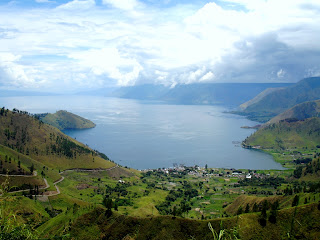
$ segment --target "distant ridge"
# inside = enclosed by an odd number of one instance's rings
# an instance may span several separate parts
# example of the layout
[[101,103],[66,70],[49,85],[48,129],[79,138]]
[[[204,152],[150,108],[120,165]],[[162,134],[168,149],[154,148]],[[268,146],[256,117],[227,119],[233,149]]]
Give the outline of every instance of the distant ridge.
[[244,110],[250,106],[258,102],[263,99],[263,98],[271,93],[272,93],[276,91],[284,89],[285,88],[268,88],[262,92],[252,99],[240,105],[241,110]]
[[320,77],[312,77],[310,78],[306,78],[291,86],[278,90],[270,92],[261,97],[257,96],[256,100],[252,100],[251,104],[247,104],[241,106],[246,108],[244,108],[243,114],[251,117],[252,118],[257,117],[263,119],[267,121],[278,114],[279,114],[298,104],[309,101],[312,101],[320,99]]
[[279,122],[283,120],[289,119],[294,120],[302,120],[313,117],[320,117],[320,100],[315,100],[317,101],[311,101],[302,103],[295,106],[271,119],[271,120],[266,123],[270,124]]
[[198,83],[196,84],[179,84],[172,88],[161,85],[154,85],[150,84],[127,87],[123,87],[114,91],[114,92],[108,96],[123,98],[145,100],[153,100],[162,101],[167,103],[197,105],[216,105],[216,104],[236,107],[242,103],[248,101],[266,89],[271,88],[287,87],[291,85],[287,83]]

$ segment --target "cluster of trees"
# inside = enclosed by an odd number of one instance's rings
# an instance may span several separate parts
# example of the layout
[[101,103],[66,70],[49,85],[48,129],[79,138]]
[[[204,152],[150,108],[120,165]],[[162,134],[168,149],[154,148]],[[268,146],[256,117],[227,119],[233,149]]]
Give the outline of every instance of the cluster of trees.
[[248,194],[255,195],[259,195],[257,194],[262,195],[273,195],[274,193],[272,191],[268,190],[261,190],[253,189],[255,190],[250,190],[249,189]]
[[249,179],[246,178],[242,180],[239,180],[239,186],[265,186],[277,188],[277,187],[281,186],[281,184],[286,182],[284,178],[278,177],[269,177],[261,178],[251,177],[253,178]]
[[114,187],[112,187],[108,185],[106,185],[106,192],[105,197],[103,201],[103,204],[105,204],[106,199],[115,199],[115,201],[113,204],[113,205],[120,206],[132,206],[133,204],[129,195],[129,192],[127,191],[127,187],[132,186],[128,183],[119,183]]
[[110,217],[112,214],[112,209],[113,207],[115,211],[118,211],[118,203],[113,201],[111,197],[110,199],[108,196],[104,196],[106,197],[104,198],[102,203],[104,203],[102,204],[106,207],[106,211],[105,213],[107,217]]
[[186,214],[191,210],[191,206],[189,202],[185,201],[182,201],[178,204],[173,204],[167,200],[155,206],[159,212],[160,214],[165,215],[181,216],[181,217]]
[[[157,210],[163,215],[168,215],[181,216],[191,210],[191,207],[189,203],[191,198],[198,196],[198,192],[197,189],[192,188],[191,184],[189,182],[185,181],[183,183],[183,189],[179,188],[174,190],[170,190],[170,191],[165,200],[165,201],[157,205],[156,206]],[[173,203],[180,199],[181,199],[180,204],[175,204]]]
[[81,146],[66,138],[59,136],[55,136],[55,134],[50,132],[50,136],[51,144],[47,144],[46,149],[46,155],[53,154],[57,154],[65,156],[69,158],[76,158],[78,153],[78,155],[85,154],[89,154],[96,155],[96,153],[89,149]]
[[115,187],[114,187],[107,185],[106,186],[106,195],[109,196],[113,196],[119,198],[120,196],[124,197],[128,195],[127,187],[131,186],[130,183],[117,183]]
[[311,175],[317,173],[319,170],[320,172],[320,158],[318,157],[319,158],[312,160],[314,161],[308,161],[308,163],[304,166],[298,166],[294,171],[293,176],[296,178],[300,178],[309,174]]
[[13,157],[6,155],[5,154],[4,161],[2,156],[0,156],[0,173],[4,174],[15,175],[26,175],[27,173],[21,166],[21,162],[20,160],[16,161],[17,160]]
[[[272,202],[268,202],[267,200],[262,201],[259,205],[256,203],[254,203],[252,207],[248,204],[247,203],[244,211],[242,206],[239,206],[236,215],[239,215],[244,213],[255,212],[260,212],[260,214],[258,220],[261,226],[266,226],[267,221],[271,222],[272,223],[276,223],[277,221],[277,216],[279,208],[279,201]],[[269,210],[270,208],[270,210],[269,214],[266,212]]]
[[2,107],[0,110],[0,116],[7,116],[7,114],[9,110],[7,109],[4,108],[6,107]]
[[[272,223],[276,223],[277,219],[277,212],[279,208],[279,202],[277,201],[273,203],[270,204],[267,200],[264,200],[262,206],[261,213],[258,220],[261,226],[266,226],[267,220],[267,219]],[[267,211],[270,207],[271,208],[270,213],[268,218],[268,216]]]

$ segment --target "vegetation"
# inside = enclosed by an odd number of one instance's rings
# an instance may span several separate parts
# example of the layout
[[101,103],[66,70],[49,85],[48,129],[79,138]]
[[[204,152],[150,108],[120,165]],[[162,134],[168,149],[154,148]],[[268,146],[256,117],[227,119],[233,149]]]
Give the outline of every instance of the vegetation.
[[281,89],[274,91],[269,91],[268,94],[264,94],[260,99],[259,97],[257,101],[253,101],[244,105],[243,109],[242,114],[247,116],[251,119],[258,120],[265,122],[269,120],[273,117],[283,112],[296,105],[304,102],[318,100],[320,95],[320,77],[313,77],[304,79],[297,83],[291,86]]
[[[280,161],[293,169],[283,170],[217,169],[195,166],[181,166],[143,171],[120,167],[109,161],[105,155],[91,149],[65,135],[55,128],[42,122],[25,112],[8,110],[3,108],[0,115],[0,169],[6,173],[0,177],[2,185],[0,201],[1,205],[0,225],[2,237],[21,239],[153,239],[266,239],[319,239],[320,195],[320,156],[317,129],[319,119],[313,118],[302,121],[283,121],[266,127],[258,131],[245,141],[246,146],[257,147],[253,142],[260,141],[260,148],[278,154]],[[295,139],[300,135],[301,145],[290,145],[290,135]],[[272,140],[283,137],[282,142]],[[261,137],[262,132],[268,139]]]
[[[57,129],[44,123],[38,119],[25,112],[20,111],[16,109],[12,111],[2,108],[2,114],[0,114],[0,145],[12,149],[17,157],[24,155],[23,159],[19,159],[15,158],[17,165],[20,160],[20,164],[24,165],[24,161],[27,157],[33,160],[34,167],[36,165],[35,161],[44,165],[50,171],[49,169],[53,169],[56,171],[73,168],[77,168],[81,165],[81,168],[109,168],[115,165],[115,164],[100,157],[99,153],[93,150],[62,133]],[[36,168],[40,174],[43,169]],[[26,166],[30,167],[30,163]]]
[[95,124],[91,121],[69,112],[62,110],[60,110],[53,114],[47,113],[49,114],[38,114],[34,116],[38,118],[43,122],[49,124],[61,130],[70,129],[82,129],[91,128],[95,127]]
[[277,123],[284,120],[289,121],[296,121],[303,120],[314,117],[320,117],[320,100],[316,100],[318,101],[313,101],[301,103],[286,111],[271,119],[267,124]]
[[307,119],[301,121],[288,119],[280,121],[279,123],[275,123],[267,125],[261,128],[253,134],[244,140],[243,144],[245,147],[249,147],[261,149],[269,149],[285,151],[289,151],[298,153],[299,149],[304,150],[309,150],[313,152],[317,152],[317,147],[320,142],[320,118],[315,117]]

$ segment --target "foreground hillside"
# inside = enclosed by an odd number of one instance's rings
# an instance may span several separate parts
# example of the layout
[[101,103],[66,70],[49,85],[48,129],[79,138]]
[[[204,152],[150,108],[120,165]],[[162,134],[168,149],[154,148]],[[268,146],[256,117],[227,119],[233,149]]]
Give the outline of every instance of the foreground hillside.
[[115,165],[107,159],[103,159],[98,153],[64,134],[56,128],[42,122],[26,113],[15,109],[12,111],[2,108],[0,115],[0,144],[51,168],[59,170],[74,168],[109,168]]
[[[319,142],[317,137],[319,122],[318,118],[292,122],[282,121],[283,127],[273,123],[280,137],[283,132],[291,132],[303,136],[301,146],[310,153],[305,159],[304,153],[294,146],[292,150],[286,149],[295,170],[253,170],[217,169],[195,166],[177,166],[173,168],[139,171],[121,167],[107,160],[105,156],[68,137],[57,129],[42,122],[26,113],[17,110],[11,111],[3,108],[0,112],[0,166],[2,171],[10,175],[0,175],[0,239],[12,239],[12,235],[24,239],[215,239],[214,236],[223,235],[220,239],[313,239],[319,239],[320,191],[319,177],[320,171],[320,152],[317,146],[311,147],[312,140]],[[275,150],[282,155],[284,151],[278,146]],[[296,152],[300,155],[294,161],[292,155]],[[284,124],[298,124],[293,126]]]
[[269,120],[273,117],[298,104],[308,101],[312,101],[320,99],[320,77],[313,77],[311,78],[306,78],[291,86],[284,88],[267,92],[263,96],[259,97],[257,95],[257,99],[243,105],[242,104],[243,109],[242,114],[248,116],[252,119],[265,122]]
[[319,221],[316,220],[320,218],[320,211],[317,204],[310,204],[302,207],[285,209],[277,212],[277,221],[274,223],[268,221],[264,227],[259,224],[259,214],[243,214],[239,216],[230,218],[218,219],[207,221],[202,221],[170,217],[137,218],[115,215],[108,218],[103,209],[98,209],[82,216],[74,222],[71,228],[72,235],[79,239],[137,239],[141,240],[148,239],[166,239],[170,240],[179,239],[209,239],[215,239],[209,229],[208,224],[210,222],[217,233],[224,229],[225,236],[221,239],[288,239],[306,239],[318,239],[320,235],[319,229],[320,225]]

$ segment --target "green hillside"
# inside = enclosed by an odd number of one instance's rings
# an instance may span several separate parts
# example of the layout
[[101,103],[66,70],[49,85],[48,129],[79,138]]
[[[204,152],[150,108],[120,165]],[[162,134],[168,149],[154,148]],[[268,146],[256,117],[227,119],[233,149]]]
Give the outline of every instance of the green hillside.
[[297,105],[271,119],[271,120],[267,122],[267,124],[276,123],[282,120],[289,119],[293,119],[302,120],[313,117],[320,117],[320,100],[316,100],[316,101],[305,102]]
[[[260,213],[251,213],[245,214],[235,217],[202,221],[165,216],[146,218],[136,218],[128,216],[120,216],[115,214],[108,218],[103,209],[97,209],[78,218],[71,227],[71,234],[77,239],[137,239],[141,240],[148,239],[162,239],[173,240],[177,239],[182,240],[196,239],[209,240],[219,238],[214,238],[208,226],[209,221],[216,232],[224,233],[223,237],[218,239],[289,239],[304,239],[318,239],[320,236],[319,228],[320,224],[316,219],[320,219],[320,210],[317,209],[317,204],[314,203],[295,208],[290,208],[278,211],[277,212],[276,222],[266,221],[266,225],[259,224]],[[271,215],[270,211],[267,211],[267,216]]]
[[[320,132],[320,118],[312,118],[301,121],[288,120],[273,124],[259,130],[246,140],[246,146],[258,147],[249,144],[254,136],[262,131],[271,131],[270,136],[261,143],[260,148],[267,142],[276,141],[275,145],[269,146],[281,154],[290,147],[294,153],[304,149],[312,152],[311,158],[316,160],[298,159],[294,164],[298,167],[294,170],[244,170],[199,168],[198,166],[140,171],[121,167],[101,157],[99,153],[67,136],[56,128],[42,122],[27,113],[16,110],[12,111],[2,108],[0,112],[0,171],[9,172],[10,176],[0,175],[0,228],[5,231],[0,232],[0,238],[12,239],[12,235],[25,239],[29,235],[29,239],[177,239],[214,239],[214,234],[223,234],[223,239],[287,239],[318,239],[320,210],[319,178],[320,168],[318,147]],[[6,186],[12,189],[17,186],[28,191],[20,192],[8,192]],[[292,136],[293,141],[300,138],[300,142],[286,142]],[[40,193],[36,193],[37,187],[42,187]],[[295,203],[298,195],[300,202]],[[213,226],[212,232],[208,224]],[[50,186],[44,189],[48,182]],[[253,178],[247,179],[248,174]]]
[[320,99],[320,77],[313,77],[311,78],[307,78],[300,81],[294,85],[270,93],[266,95],[258,101],[254,101],[251,105],[246,106],[246,108],[241,113],[248,116],[252,119],[263,121],[268,121],[273,117],[296,105],[307,101],[311,101]]
[[314,117],[315,118],[310,118],[300,121],[292,119],[283,120],[278,123],[273,123],[261,128],[253,134],[246,139],[242,144],[246,147],[250,147],[260,149],[274,149],[281,150],[304,149],[315,149],[319,147],[320,141],[320,118]]
[[68,129],[82,129],[91,128],[95,127],[95,124],[91,121],[87,119],[81,117],[75,114],[62,110],[60,110],[53,114],[47,113],[49,114],[40,114],[38,115],[43,122],[51,125],[61,130]]
[[73,168],[109,168],[115,165],[115,164],[103,158],[96,152],[79,142],[69,137],[54,127],[44,123],[26,113],[15,109],[12,111],[2,108],[0,114],[0,144],[9,148],[38,162],[39,162],[52,169],[61,170]]

